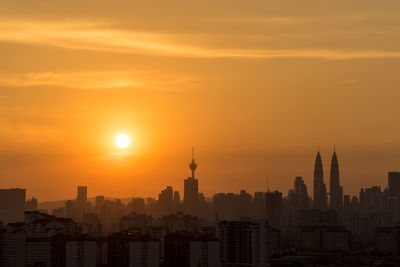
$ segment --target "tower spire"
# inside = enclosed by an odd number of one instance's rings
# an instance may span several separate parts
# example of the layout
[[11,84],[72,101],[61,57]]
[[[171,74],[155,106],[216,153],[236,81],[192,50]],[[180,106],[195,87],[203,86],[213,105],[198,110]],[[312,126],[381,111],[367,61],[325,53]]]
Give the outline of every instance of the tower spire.
[[192,161],[189,166],[192,172],[192,177],[194,180],[195,176],[195,171],[197,168],[197,164],[195,163],[194,154],[194,145],[192,148]]

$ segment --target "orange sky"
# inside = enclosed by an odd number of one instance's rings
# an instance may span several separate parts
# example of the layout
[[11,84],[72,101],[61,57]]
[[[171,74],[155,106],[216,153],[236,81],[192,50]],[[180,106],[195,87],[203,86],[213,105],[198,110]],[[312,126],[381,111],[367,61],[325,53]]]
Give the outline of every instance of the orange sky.
[[[192,145],[196,145],[200,190],[210,196],[216,192],[247,190],[251,192],[265,190],[268,175],[271,188],[287,192],[297,174],[303,176],[312,196],[312,173],[317,146],[321,147],[325,170],[325,181],[328,185],[329,161],[335,143],[337,148],[345,194],[358,194],[359,188],[376,184],[386,186],[386,171],[400,169],[399,115],[400,55],[400,1],[394,0],[381,2],[369,0],[305,1],[210,1],[110,1],[102,0],[72,1],[68,0],[50,1],[3,0],[0,7],[0,188],[23,187],[28,189],[28,196],[36,195],[40,201],[73,198],[76,185],[89,185],[89,196],[101,194],[114,197],[155,196],[168,184],[182,191],[183,179],[190,174],[188,167]],[[118,154],[113,142],[116,135],[123,132],[131,136],[133,144],[125,154]]]

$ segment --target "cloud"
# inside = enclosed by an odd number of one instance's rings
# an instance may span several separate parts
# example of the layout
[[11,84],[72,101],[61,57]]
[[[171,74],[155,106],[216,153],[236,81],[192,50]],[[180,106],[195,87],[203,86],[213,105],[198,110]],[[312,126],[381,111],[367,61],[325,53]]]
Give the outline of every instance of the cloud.
[[9,75],[0,77],[0,85],[4,86],[17,87],[49,86],[55,86],[71,88],[88,89],[103,89],[114,88],[133,87],[142,86],[143,84],[135,79],[136,73],[132,72],[76,72],[68,73],[46,72],[40,72],[38,73],[27,73],[16,75]]
[[[84,23],[80,22],[70,23],[50,23],[26,21],[3,21],[0,25],[0,41],[35,45],[50,46],[71,49],[77,49],[117,53],[126,53],[153,56],[160,56],[194,58],[232,58],[255,59],[286,58],[311,58],[331,60],[338,60],[372,58],[400,58],[400,52],[376,49],[372,50],[348,49],[326,49],[309,47],[289,49],[283,49],[253,48],[244,46],[240,48],[231,48],[227,47],[217,48],[207,45],[188,44],[189,35],[169,34],[153,32],[141,32],[130,30],[124,30],[113,28],[101,23]],[[137,85],[135,81],[122,80],[120,86],[128,85],[133,86]],[[51,77],[54,81],[58,77]]]
[[[49,86],[86,90],[107,89],[130,88],[135,88],[166,91],[177,91],[180,84],[185,84],[185,89],[190,89],[199,88],[201,81],[192,78],[181,76],[177,77],[161,75],[152,73],[125,71],[87,71],[85,72],[41,72],[33,73],[11,74],[0,76],[0,86],[5,87],[26,87]],[[154,76],[159,77],[154,81]]]
[[34,143],[39,144],[37,143],[52,141],[58,141],[64,138],[65,136],[63,132],[49,125],[43,124],[32,123],[24,122],[18,122],[0,121],[0,127],[1,137],[5,138],[4,140],[8,139],[8,144],[13,143],[19,144]]

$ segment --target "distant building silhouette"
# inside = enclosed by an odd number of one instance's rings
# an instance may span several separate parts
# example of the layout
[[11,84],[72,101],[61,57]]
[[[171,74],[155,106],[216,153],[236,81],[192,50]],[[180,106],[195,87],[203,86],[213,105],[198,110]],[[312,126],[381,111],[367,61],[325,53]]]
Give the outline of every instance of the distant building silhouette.
[[294,184],[294,191],[296,198],[296,200],[300,208],[308,208],[310,204],[310,199],[308,195],[307,187],[303,180],[301,176],[297,176],[295,179]]
[[268,225],[266,221],[254,221],[246,219],[247,220],[233,221],[222,221],[218,222],[218,232],[217,236],[221,241],[221,262],[227,266],[268,266],[268,259],[270,255],[279,250],[280,246],[280,231],[274,229]]
[[209,235],[203,235],[186,232],[175,232],[165,236],[164,255],[164,266],[185,267],[210,266],[220,267],[220,241],[214,237]]
[[35,197],[31,197],[33,198],[27,200],[26,203],[25,210],[28,211],[35,211],[37,210],[37,206],[38,202],[36,198]]
[[180,195],[179,191],[174,191],[173,198],[173,212],[183,211],[181,209],[181,204]]
[[253,217],[257,219],[264,219],[265,217],[265,196],[264,192],[256,192],[254,193],[253,206]]
[[[218,193],[214,195],[213,200],[213,212],[219,219],[230,220],[237,220],[244,217],[251,217],[252,215],[253,202],[252,195],[248,193],[244,190],[240,190],[240,194],[230,193],[224,194],[226,193]],[[260,218],[264,220],[264,217]]]
[[279,228],[281,227],[282,215],[282,193],[278,191],[273,191],[275,192],[269,192],[265,193],[265,219],[267,220],[268,224],[274,227]]
[[85,206],[87,201],[87,186],[78,186],[77,191],[77,198],[76,200],[78,205],[83,206]]
[[343,206],[343,188],[340,184],[339,165],[337,157],[336,151],[334,151],[331,162],[330,179],[330,208],[338,210],[341,210]]
[[331,209],[327,210],[313,209],[306,209],[300,211],[300,216],[299,225],[302,226],[322,226],[320,225],[329,226],[338,226],[338,214],[336,210]]
[[131,212],[144,213],[146,211],[146,207],[145,200],[144,198],[132,198],[132,200],[130,204],[131,206]]
[[16,222],[24,220],[24,216],[26,197],[26,189],[14,188],[12,189],[0,189],[0,219],[3,223]]
[[298,227],[297,232],[297,248],[300,250],[316,250],[339,251],[349,251],[351,244],[351,232],[344,227],[327,227],[322,225],[320,226],[304,226]]
[[323,166],[321,156],[319,150],[318,151],[315,162],[314,169],[314,200],[313,204],[314,208],[321,209],[327,209],[328,205],[328,203],[326,185],[324,182]]
[[134,266],[141,266],[156,267],[160,266],[160,240],[152,237],[148,235],[134,234],[127,232],[118,232],[112,234],[107,238],[108,248],[107,255],[108,253],[108,266],[119,266],[123,267]]
[[195,215],[199,214],[199,200],[198,181],[195,177],[195,172],[197,168],[197,165],[194,158],[194,149],[193,147],[192,160],[192,161],[189,166],[191,170],[192,174],[192,176],[184,180],[184,197],[183,202],[185,213]]
[[173,211],[173,190],[171,186],[167,186],[166,189],[162,190],[160,194],[159,195],[158,203],[159,207],[159,215],[161,215],[162,216],[171,214]]
[[295,224],[298,224],[299,220],[300,211],[304,209],[308,209],[309,208],[311,204],[311,200],[308,195],[306,183],[305,185],[304,181],[301,176],[297,176],[295,179],[294,184],[294,188],[288,191],[288,200],[290,216]]
[[388,172],[388,186],[389,194],[392,196],[396,196],[400,195],[400,172],[394,171],[390,172]]

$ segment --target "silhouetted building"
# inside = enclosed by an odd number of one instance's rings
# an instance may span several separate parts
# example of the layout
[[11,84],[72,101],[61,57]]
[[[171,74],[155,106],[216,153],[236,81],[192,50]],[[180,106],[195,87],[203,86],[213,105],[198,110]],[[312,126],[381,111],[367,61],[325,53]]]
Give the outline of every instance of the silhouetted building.
[[400,195],[400,172],[396,171],[391,171],[393,172],[388,172],[388,186],[389,194],[392,196],[396,196]]
[[158,203],[159,209],[159,215],[162,216],[172,214],[173,210],[173,190],[171,186],[167,186],[166,189],[162,190],[160,194],[159,195]]
[[172,233],[184,231],[187,232],[199,232],[201,228],[204,224],[203,220],[197,216],[185,215],[181,212],[179,212],[176,214],[170,215],[162,217],[159,220],[161,226],[165,227],[168,233]]
[[46,267],[50,267],[52,258],[52,245],[51,238],[41,237],[43,238],[34,237],[26,238],[25,245],[25,252],[26,266],[29,267],[41,266]]
[[173,212],[175,212],[182,211],[181,204],[180,195],[179,191],[174,191],[173,200]]
[[105,200],[104,196],[96,196],[95,199],[95,207],[96,213],[100,214],[101,212],[104,207]]
[[[66,264],[67,254],[65,243],[65,238],[59,238],[60,234],[69,238],[79,236],[81,231],[73,220],[69,218],[59,218],[43,213],[36,211],[27,211],[24,215],[24,220],[16,223],[9,223],[6,228],[0,230],[0,266],[33,266],[40,263],[46,266],[79,266],[72,264]],[[73,254],[68,257],[74,259]],[[94,266],[92,265],[79,265],[82,266]]]
[[354,195],[351,199],[350,206],[351,204],[351,210],[353,210],[353,211],[359,208],[359,202],[357,197],[355,196]]
[[108,266],[128,267],[133,266],[139,266],[158,267],[160,264],[160,240],[152,237],[148,235],[134,234],[127,232],[116,232],[107,237],[108,247]]
[[0,189],[0,220],[5,223],[22,221],[24,218],[25,205],[26,197],[26,189],[12,188],[14,189]]
[[338,226],[338,214],[336,210],[331,209],[323,211],[324,210],[316,209],[308,209],[304,210],[300,210],[300,216],[299,225],[302,226],[318,226],[322,225],[329,226]]
[[197,168],[197,164],[195,163],[194,156],[194,148],[193,150],[193,154],[192,161],[189,166],[191,170],[192,174],[192,176],[184,180],[184,197],[183,201],[184,209],[185,213],[194,215],[198,215],[199,213],[199,200],[198,181],[195,177],[195,172]]
[[130,239],[131,241],[133,237],[131,233],[125,232],[117,232],[112,234],[107,237],[108,249],[108,266],[118,266],[125,267],[129,266],[129,245]]
[[217,216],[218,218],[228,220],[237,220],[244,217],[252,217],[252,206],[253,208],[252,198],[251,194],[248,194],[245,190],[241,190],[240,194],[228,193],[227,194],[223,193],[218,193],[214,195],[213,200],[213,214]]
[[301,250],[317,250],[340,251],[349,251],[351,244],[351,232],[347,230],[343,227],[337,227],[315,226],[302,226],[298,227],[297,234],[297,239],[298,241],[297,248]]
[[253,206],[253,217],[257,219],[265,219],[265,202],[264,193],[262,192],[256,192],[254,193]]
[[339,167],[336,151],[334,151],[332,158],[331,164],[330,177],[330,208],[338,210],[341,210],[343,206],[343,188],[340,184]]
[[87,186],[78,186],[77,191],[77,198],[76,200],[78,205],[83,206],[83,208],[86,204],[87,200]]
[[304,209],[308,209],[311,205],[311,200],[308,195],[307,188],[302,177],[299,176],[295,178],[294,183],[294,188],[289,190],[287,200],[288,201],[287,212],[292,222],[293,223],[297,225],[299,223],[299,219],[300,211]]
[[344,195],[343,198],[343,209],[347,212],[351,210],[350,195]]
[[318,149],[318,153],[316,157],[314,168],[314,200],[313,204],[314,208],[321,209],[326,209],[328,205],[326,185],[324,182],[323,166],[321,156],[319,151]]
[[143,198],[132,198],[132,200],[130,204],[130,208],[131,212],[141,213],[145,213],[146,212],[146,208],[145,199]]
[[120,231],[128,231],[134,228],[139,227],[148,227],[152,226],[152,220],[151,216],[148,216],[144,214],[138,214],[134,212],[126,216],[123,216],[120,220]]
[[152,237],[148,235],[141,235],[133,238],[129,243],[129,266],[139,266],[152,267],[156,267],[160,266],[160,240]]
[[375,210],[380,210],[382,206],[383,195],[380,186],[373,186],[369,188],[362,189],[360,193],[360,197],[362,195],[360,198],[360,207],[364,209]]
[[383,227],[379,228],[375,228],[374,231],[374,240],[375,250],[385,254],[388,255],[396,255],[396,249],[397,245],[396,242],[395,235],[392,228],[390,227]]
[[76,237],[68,238],[65,242],[65,267],[96,267],[97,263],[97,259],[96,254],[97,251],[96,240],[87,236],[83,235]]
[[282,211],[282,193],[277,191],[273,191],[275,192],[269,192],[265,193],[265,218],[269,224],[270,225],[274,227],[279,228],[281,227]]
[[213,236],[184,232],[178,232],[176,233],[169,234],[165,237],[164,252],[164,266],[185,267],[210,266],[220,267],[220,241]]
[[28,211],[35,211],[37,210],[37,206],[38,202],[36,198],[35,197],[31,197],[33,198],[27,200],[26,203],[25,210]]
[[220,221],[218,224],[217,236],[221,241],[221,260],[223,264],[235,266],[267,266],[269,256],[275,251],[279,250],[280,242],[280,232],[270,227],[266,221],[260,221],[242,220],[240,221]]

